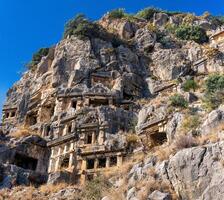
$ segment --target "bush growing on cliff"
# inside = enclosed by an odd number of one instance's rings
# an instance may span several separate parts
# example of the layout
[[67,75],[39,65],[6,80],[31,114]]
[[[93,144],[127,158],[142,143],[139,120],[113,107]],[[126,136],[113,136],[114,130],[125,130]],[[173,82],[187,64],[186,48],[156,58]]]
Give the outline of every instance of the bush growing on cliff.
[[203,101],[204,101],[204,104],[207,109],[211,110],[216,108],[223,103],[224,103],[224,75],[216,74],[209,76],[205,83],[206,91]]
[[200,116],[198,115],[189,115],[185,116],[185,117],[182,124],[182,128],[185,133],[189,132],[190,131],[195,131],[199,126],[201,122]]
[[136,17],[141,18],[148,20],[152,19],[152,18],[156,12],[157,13],[161,11],[161,10],[157,8],[149,7],[150,8],[146,8],[140,11],[136,14]]
[[205,30],[198,26],[184,25],[180,25],[182,26],[176,27],[175,32],[176,37],[183,40],[192,40],[200,44],[202,44],[208,42],[208,37]]
[[26,66],[29,68],[27,69],[34,69],[35,66],[41,61],[42,57],[47,56],[49,52],[49,48],[43,48],[39,49],[36,53],[33,54],[32,59]]
[[224,75],[216,74],[212,75],[210,75],[206,81],[205,83],[206,87],[206,92],[210,94],[220,90],[224,90]]
[[84,15],[80,14],[75,17],[75,18],[71,20],[66,24],[64,34],[64,38],[66,38],[73,35],[77,37],[82,40],[84,40],[87,38],[91,39],[92,38],[101,38],[102,40],[109,41],[112,43],[113,47],[116,47],[121,45],[122,43],[123,45],[123,41],[115,35],[106,31],[105,29],[96,23],[89,21]]
[[208,94],[210,93],[206,93],[203,99],[204,107],[208,109],[209,111],[213,111],[211,110],[218,108],[219,106],[220,105],[224,103],[224,91],[217,91],[213,93]]
[[176,94],[170,97],[170,99],[171,105],[175,107],[179,107],[186,108],[188,106],[188,102],[186,101],[182,95]]
[[191,90],[195,91],[198,87],[197,83],[193,80],[186,80],[183,84],[183,89],[185,92],[189,92]]
[[118,8],[120,9],[111,10],[113,11],[109,12],[108,16],[110,17],[108,18],[115,19],[120,19],[126,16],[125,10],[122,8]]
[[99,27],[96,23],[92,22],[91,22],[82,14],[80,14],[75,17],[75,18],[71,20],[65,25],[64,38],[68,37],[69,36],[74,35],[81,38],[82,39],[86,37],[88,37],[90,38],[98,35],[99,31]]

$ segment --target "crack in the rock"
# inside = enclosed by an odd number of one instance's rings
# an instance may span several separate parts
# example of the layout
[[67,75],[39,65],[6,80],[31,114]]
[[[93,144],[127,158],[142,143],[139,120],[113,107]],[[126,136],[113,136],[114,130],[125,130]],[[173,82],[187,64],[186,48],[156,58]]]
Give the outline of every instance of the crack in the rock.
[[203,147],[204,151],[198,164],[198,170],[203,162],[206,152],[207,152],[207,148],[205,147]]

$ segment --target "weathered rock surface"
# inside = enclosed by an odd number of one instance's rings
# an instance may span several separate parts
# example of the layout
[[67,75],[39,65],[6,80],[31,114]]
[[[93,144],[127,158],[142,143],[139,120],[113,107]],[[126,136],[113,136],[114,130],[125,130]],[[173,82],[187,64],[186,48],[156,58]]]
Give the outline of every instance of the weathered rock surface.
[[148,196],[148,200],[170,200],[171,198],[169,194],[167,193],[163,193],[159,191],[155,191]]
[[171,144],[172,140],[174,140],[176,132],[177,133],[178,133],[178,129],[182,128],[181,127],[181,122],[182,122],[184,118],[183,114],[176,112],[178,113],[175,113],[173,117],[167,124],[167,136],[168,142],[170,142]]
[[224,106],[220,106],[218,109],[214,110],[211,112],[210,112],[202,125],[201,130],[202,134],[210,134],[217,131],[218,127],[224,124]]
[[183,150],[179,152],[173,157],[170,159],[167,171],[168,171],[169,180],[170,180],[175,190],[180,197],[180,199],[196,199],[200,200],[205,199],[212,199],[216,200],[224,198],[224,189],[223,191],[224,175],[223,177],[224,170],[222,162],[222,158],[224,151],[224,143],[222,142],[201,147],[197,147]]
[[[183,14],[168,14],[164,12],[156,12],[149,21],[131,16],[112,18],[106,15],[97,23],[108,38],[100,36],[85,37],[69,36],[50,48],[47,56],[42,57],[40,61],[32,70],[28,70],[16,84],[8,91],[7,98],[3,111],[3,120],[0,126],[0,188],[11,188],[7,193],[19,200],[27,191],[26,186],[19,191],[13,186],[33,184],[37,186],[47,181],[47,174],[49,183],[71,182],[72,176],[76,171],[79,176],[86,175],[89,169],[76,169],[81,163],[77,162],[82,157],[83,164],[89,159],[85,156],[90,154],[95,160],[108,154],[110,159],[113,153],[123,155],[122,159],[129,164],[130,153],[144,153],[144,159],[135,158],[131,167],[123,166],[128,171],[119,176],[110,178],[110,183],[116,189],[125,188],[123,192],[127,200],[142,200],[143,196],[149,200],[171,200],[176,194],[180,200],[224,200],[224,177],[223,158],[224,148],[223,137],[224,109],[223,105],[207,114],[201,103],[205,93],[202,88],[194,92],[183,92],[183,83],[191,78],[201,84],[205,81],[209,73],[224,73],[224,62],[223,50],[218,41],[213,41],[204,46],[192,41],[183,41],[166,31],[166,27],[169,23],[177,26],[181,25],[183,21],[193,25],[198,25],[209,33],[219,26],[208,17],[199,18]],[[211,143],[206,145],[175,151],[186,147],[176,148],[175,144],[185,116],[193,113],[202,119],[197,133],[209,138],[202,144]],[[75,200],[78,190],[71,186],[51,194],[44,194],[38,189],[32,188],[31,199],[56,200],[68,199]],[[89,129],[93,124],[97,126],[97,131],[101,131],[100,145],[99,140],[83,137],[78,134],[78,128],[85,124]],[[171,104],[170,96],[176,93],[185,97],[189,104],[189,108],[184,108],[180,106]],[[69,147],[67,143],[68,136],[73,137],[71,141],[81,140],[83,149],[74,147],[74,143]],[[12,133],[20,130],[20,126],[28,129],[28,136],[15,137]],[[55,161],[59,171],[48,174],[48,165],[51,161]],[[55,142],[52,148],[57,155],[52,154],[49,162],[50,151],[48,144]],[[210,133],[215,133],[218,138],[214,141],[209,139]],[[212,56],[208,56],[205,51],[210,50],[217,52]],[[144,144],[154,142],[147,152]],[[106,195],[102,200],[110,200],[112,196]],[[92,152],[83,153],[91,145]],[[110,160],[106,158],[104,167],[109,164]],[[98,175],[93,169],[89,175]],[[56,161],[58,155],[64,158]],[[65,154],[69,154],[69,158],[64,159]],[[64,161],[67,167],[73,167],[64,169]],[[116,170],[124,169],[120,165]],[[63,147],[53,149],[62,145]]]
[[176,50],[164,49],[163,50],[157,51],[152,54],[153,66],[151,70],[152,70],[154,75],[158,77],[162,80],[170,80],[186,75],[190,73],[191,66],[190,65],[190,61],[186,59],[186,52],[180,50],[174,49]]

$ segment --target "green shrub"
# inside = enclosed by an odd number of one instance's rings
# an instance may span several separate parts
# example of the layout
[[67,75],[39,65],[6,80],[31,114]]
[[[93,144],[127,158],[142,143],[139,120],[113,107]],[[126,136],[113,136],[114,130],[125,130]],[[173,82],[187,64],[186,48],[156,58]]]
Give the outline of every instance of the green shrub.
[[191,90],[195,91],[198,87],[197,83],[193,80],[186,80],[183,84],[183,89],[185,92],[189,92]]
[[224,103],[224,91],[216,91],[216,92],[209,94],[208,93],[204,95],[203,101],[204,105],[204,107],[210,111],[217,108],[222,104]]
[[176,94],[170,97],[170,99],[171,105],[175,107],[179,107],[186,108],[188,106],[188,102],[186,101],[182,95]]
[[186,133],[192,130],[196,130],[199,126],[201,122],[200,117],[197,115],[189,115],[185,117],[183,121],[182,127],[185,133]]
[[126,16],[125,10],[122,8],[118,8],[120,9],[111,10],[113,11],[109,12],[109,16],[108,14],[109,18],[114,19],[120,19]]
[[205,82],[206,92],[203,99],[204,106],[209,110],[211,110],[215,109],[220,105],[224,103],[224,75],[216,74],[212,75],[211,74]]
[[47,56],[49,52],[49,48],[40,48],[37,52],[33,54],[32,59],[27,65],[26,65],[28,69],[34,69],[37,64],[41,61],[42,57]]
[[224,16],[220,16],[218,17],[217,17],[221,24],[224,24]]
[[211,23],[217,25],[218,26],[222,26],[224,23],[224,16],[211,16]]
[[136,22],[138,19],[135,15],[131,14],[127,14],[127,12],[123,18],[130,22]]
[[216,74],[212,75],[211,74],[205,82],[207,95],[208,94],[210,94],[220,90],[224,90],[224,75]]
[[182,12],[180,11],[168,11],[167,10],[163,11],[163,12],[170,16],[172,16],[182,14]]
[[73,35],[77,37],[82,40],[84,40],[87,38],[91,39],[92,38],[99,38],[103,40],[111,42],[114,48],[115,48],[125,43],[124,41],[119,38],[115,35],[111,33],[110,33],[101,26],[96,23],[89,21],[84,15],[80,14],[75,17],[75,18],[71,20],[66,24],[64,34],[64,38],[66,38],[69,36]]
[[182,25],[178,27],[176,27],[175,34],[177,38],[184,40],[192,40],[200,44],[207,42],[208,42],[208,37],[205,30],[198,26]]
[[173,24],[169,23],[168,22],[165,26],[165,29],[169,32],[175,34],[175,32],[177,28],[177,26]]
[[146,8],[140,11],[136,14],[136,17],[141,18],[148,20],[152,19],[152,18],[155,13],[161,12],[161,10],[156,8],[150,7],[148,8]]
[[100,30],[99,26],[95,23],[89,21],[83,14],[80,14],[75,17],[75,18],[71,20],[65,25],[64,38],[65,38],[68,36],[74,35],[82,39],[86,37],[90,37],[89,38],[98,36]]
[[147,27],[147,28],[150,32],[157,33],[159,32],[158,27],[153,24],[154,23],[149,22],[146,27]]

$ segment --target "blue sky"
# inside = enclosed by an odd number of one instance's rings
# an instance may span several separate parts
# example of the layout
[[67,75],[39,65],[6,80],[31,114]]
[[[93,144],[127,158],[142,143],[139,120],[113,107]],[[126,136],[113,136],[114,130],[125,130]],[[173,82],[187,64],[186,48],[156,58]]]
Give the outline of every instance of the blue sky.
[[125,8],[127,12],[133,13],[143,8],[151,6],[157,7],[168,10],[191,12],[198,14],[202,14],[204,11],[208,11],[215,15],[224,15],[224,4],[223,0],[140,0],[0,0],[0,65],[1,69],[0,76],[0,110],[4,100],[6,92],[13,83],[19,79],[24,68],[24,64],[28,62],[32,57],[32,53],[41,47],[45,47],[53,45],[61,39],[65,22],[67,21],[78,13],[83,13],[90,18],[95,20],[101,17],[107,11],[117,8]]

